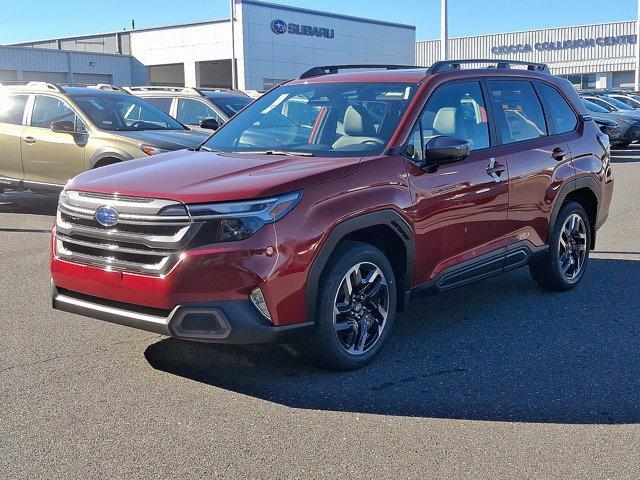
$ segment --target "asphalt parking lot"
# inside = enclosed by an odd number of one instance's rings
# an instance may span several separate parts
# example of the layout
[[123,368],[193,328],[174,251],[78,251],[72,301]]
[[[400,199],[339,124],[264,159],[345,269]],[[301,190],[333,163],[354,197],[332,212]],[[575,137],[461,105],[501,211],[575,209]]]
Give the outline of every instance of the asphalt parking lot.
[[224,347],[188,343],[55,311],[50,308],[48,261],[48,233],[54,218],[56,197],[13,193],[0,196],[0,478],[197,478],[212,477],[263,478],[454,478],[640,478],[640,208],[640,145],[615,152],[616,189],[608,223],[602,228],[583,283],[571,293],[548,294],[535,287],[525,269],[441,295],[417,300],[397,322],[394,334],[378,360],[367,369],[349,373],[319,371],[282,346]]

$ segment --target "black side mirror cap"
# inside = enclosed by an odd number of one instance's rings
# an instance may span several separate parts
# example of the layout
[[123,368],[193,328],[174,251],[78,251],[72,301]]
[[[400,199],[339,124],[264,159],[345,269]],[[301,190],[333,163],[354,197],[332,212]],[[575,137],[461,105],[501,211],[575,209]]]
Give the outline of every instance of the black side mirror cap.
[[437,136],[430,139],[425,146],[424,156],[426,168],[427,167],[454,162],[462,160],[468,156],[471,150],[470,143],[466,140],[454,137],[444,136]]
[[213,130],[217,130],[220,126],[219,122],[215,119],[212,118],[208,119],[204,119],[200,121],[200,127],[207,129]]
[[52,123],[50,128],[52,132],[74,134],[75,132],[75,125],[73,121],[64,120],[60,120]]

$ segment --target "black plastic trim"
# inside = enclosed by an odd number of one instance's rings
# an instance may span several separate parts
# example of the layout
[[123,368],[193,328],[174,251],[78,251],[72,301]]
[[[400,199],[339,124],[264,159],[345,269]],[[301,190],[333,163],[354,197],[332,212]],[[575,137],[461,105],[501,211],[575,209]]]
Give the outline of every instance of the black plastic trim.
[[405,294],[398,299],[398,311],[402,311],[410,295],[410,286],[413,278],[414,258],[414,242],[412,229],[400,214],[393,210],[386,209],[365,214],[346,220],[334,227],[328,235],[315,258],[309,272],[306,289],[306,300],[307,318],[312,320],[315,316],[315,308],[317,304],[317,294],[319,289],[320,277],[330,257],[338,243],[349,234],[365,228],[380,225],[389,225],[404,244],[407,261],[404,278],[396,279],[398,284],[404,287]]

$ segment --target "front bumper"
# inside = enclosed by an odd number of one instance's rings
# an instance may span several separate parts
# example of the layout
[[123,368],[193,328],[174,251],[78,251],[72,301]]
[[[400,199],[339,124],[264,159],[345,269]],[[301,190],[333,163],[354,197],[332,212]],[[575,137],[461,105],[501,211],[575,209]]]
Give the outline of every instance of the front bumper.
[[277,327],[270,324],[258,313],[249,300],[226,301],[182,304],[170,310],[144,307],[107,300],[59,288],[53,285],[52,292],[52,305],[55,309],[181,339],[212,343],[219,343],[240,345],[244,344],[275,343],[290,341],[306,333],[313,323],[306,323]]

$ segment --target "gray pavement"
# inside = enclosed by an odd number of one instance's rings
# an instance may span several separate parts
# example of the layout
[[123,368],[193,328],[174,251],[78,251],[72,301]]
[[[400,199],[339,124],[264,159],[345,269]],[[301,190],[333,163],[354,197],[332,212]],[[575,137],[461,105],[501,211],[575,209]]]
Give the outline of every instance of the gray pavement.
[[377,361],[364,370],[344,374],[319,370],[282,346],[224,347],[188,343],[52,310],[50,306],[47,233],[54,221],[55,197],[12,193],[0,197],[0,479],[69,478],[429,478],[640,478],[640,213],[640,146],[615,152],[616,189],[608,223],[602,228],[584,282],[572,292],[551,295],[536,288],[525,269],[440,295],[419,299],[398,319],[393,336]]

